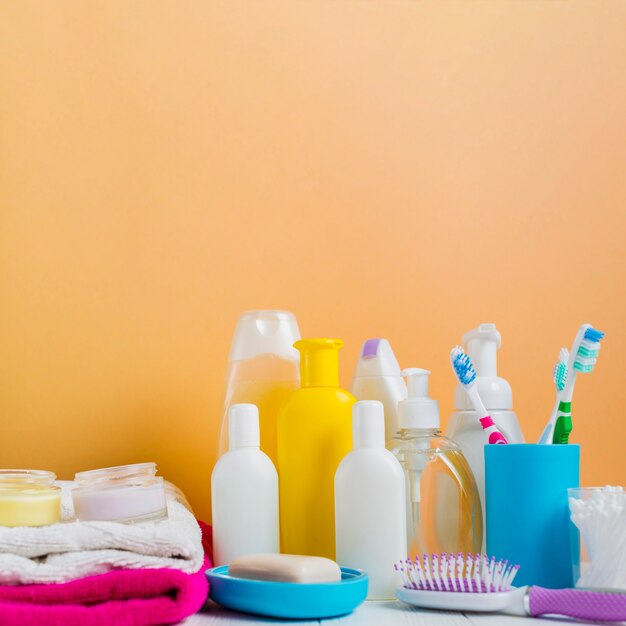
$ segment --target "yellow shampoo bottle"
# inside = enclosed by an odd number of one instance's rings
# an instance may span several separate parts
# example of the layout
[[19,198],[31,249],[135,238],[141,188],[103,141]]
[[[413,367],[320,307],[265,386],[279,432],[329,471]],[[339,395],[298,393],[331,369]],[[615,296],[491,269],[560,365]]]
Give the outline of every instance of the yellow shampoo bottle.
[[338,351],[344,343],[336,339],[303,339],[293,345],[300,353],[301,388],[293,392],[281,407],[278,418],[278,459],[280,506],[280,523],[283,551],[291,554],[312,555],[335,559],[334,494],[334,476],[340,461],[352,450],[352,409],[355,399],[349,392],[339,387]]

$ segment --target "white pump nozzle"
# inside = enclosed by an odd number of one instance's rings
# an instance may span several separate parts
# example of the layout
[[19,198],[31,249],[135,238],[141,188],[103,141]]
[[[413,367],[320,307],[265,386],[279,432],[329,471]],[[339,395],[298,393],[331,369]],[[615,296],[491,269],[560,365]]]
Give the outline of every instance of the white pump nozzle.
[[402,371],[402,375],[407,378],[408,396],[413,398],[422,397],[428,397],[428,377],[431,371],[419,368],[407,368]]
[[483,323],[476,328],[466,333],[463,338],[463,343],[467,348],[468,354],[476,370],[478,376],[484,376],[497,377],[497,351],[501,346],[501,336],[494,323]]
[[440,425],[438,402],[428,396],[428,377],[431,371],[419,368],[407,368],[401,372],[407,379],[408,397],[399,403],[398,411],[399,415],[399,428],[404,429],[438,429]]
[[[485,406],[488,411],[499,410],[508,410],[512,408],[512,391],[509,383],[497,375],[497,352],[501,345],[501,335],[494,323],[483,323],[466,333],[463,337],[463,344],[476,370],[478,390]],[[456,406],[462,410],[473,410],[468,396],[461,386],[457,385],[455,392]]]

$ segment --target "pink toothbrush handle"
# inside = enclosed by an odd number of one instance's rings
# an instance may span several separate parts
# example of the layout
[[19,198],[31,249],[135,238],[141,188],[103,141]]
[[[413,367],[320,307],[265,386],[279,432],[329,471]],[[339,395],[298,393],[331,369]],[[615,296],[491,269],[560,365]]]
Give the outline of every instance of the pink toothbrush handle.
[[529,613],[534,617],[547,614],[557,614],[570,617],[589,620],[614,621],[626,621],[626,593],[619,593],[599,592],[576,589],[565,589],[557,590],[531,586],[529,594]]
[[488,444],[507,444],[508,442],[504,436],[495,424],[493,420],[490,416],[486,416],[482,418],[481,417],[480,422],[484,431],[485,431],[488,436]]

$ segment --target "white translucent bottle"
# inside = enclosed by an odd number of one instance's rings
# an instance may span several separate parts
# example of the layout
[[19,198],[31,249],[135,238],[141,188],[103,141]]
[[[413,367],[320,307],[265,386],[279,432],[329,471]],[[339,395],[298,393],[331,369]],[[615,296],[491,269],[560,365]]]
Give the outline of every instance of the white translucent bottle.
[[252,403],[258,407],[261,433],[261,448],[277,467],[277,416],[280,408],[289,395],[299,387],[299,353],[292,345],[301,337],[295,316],[291,312],[275,310],[254,310],[244,312],[239,318],[233,337],[230,350],[220,434],[218,455],[222,455],[228,448],[228,410],[231,405],[239,403]]
[[276,469],[267,455],[260,450],[259,416],[257,406],[250,404],[237,404],[230,407],[228,418],[229,422],[229,450],[217,461],[211,476],[214,565],[225,565],[238,557],[250,554],[279,552],[279,525],[278,480]]
[[337,561],[341,566],[365,570],[369,577],[368,599],[393,599],[398,585],[394,564],[407,557],[406,532],[405,484],[403,469],[392,453],[385,449],[384,422],[384,412],[382,403],[378,401],[360,401],[353,406],[353,450],[341,461],[335,476],[335,517]]
[[393,437],[398,429],[397,411],[399,402],[407,397],[407,389],[397,360],[388,340],[381,338],[373,338],[365,341],[356,367],[352,385],[352,392],[357,400],[377,400],[383,403],[385,416],[385,434],[387,440]]

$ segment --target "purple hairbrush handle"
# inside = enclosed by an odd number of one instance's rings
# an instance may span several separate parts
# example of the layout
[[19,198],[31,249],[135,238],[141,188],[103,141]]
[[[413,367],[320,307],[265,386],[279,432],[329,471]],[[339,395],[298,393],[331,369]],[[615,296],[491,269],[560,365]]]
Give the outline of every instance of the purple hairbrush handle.
[[547,614],[555,614],[587,620],[626,621],[626,593],[617,593],[589,591],[578,589],[565,589],[557,590],[531,586],[529,594],[529,613],[534,617]]

